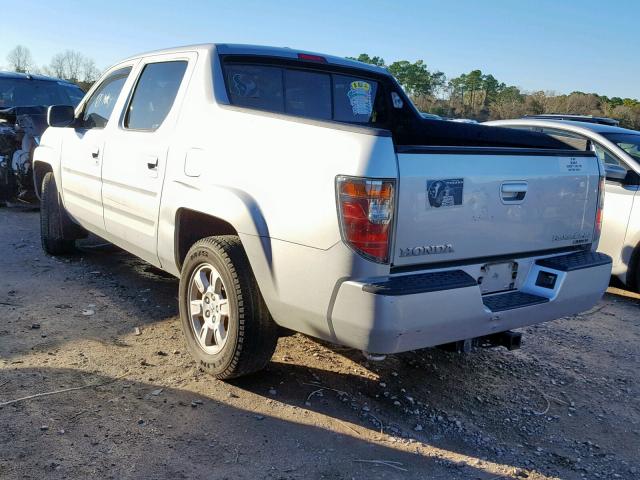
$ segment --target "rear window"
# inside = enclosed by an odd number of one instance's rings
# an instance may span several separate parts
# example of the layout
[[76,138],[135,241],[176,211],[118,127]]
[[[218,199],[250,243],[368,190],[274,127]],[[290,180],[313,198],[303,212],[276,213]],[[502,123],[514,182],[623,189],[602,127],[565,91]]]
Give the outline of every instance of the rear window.
[[328,120],[332,120],[331,89],[331,77],[329,74],[306,71],[294,70],[285,70],[285,112],[289,114],[301,116],[315,119]]
[[284,112],[284,104],[283,77],[281,68],[252,65],[231,65],[226,68],[226,81],[231,104],[263,110],[278,112]]
[[381,119],[381,113],[384,109],[384,102],[379,93],[380,88],[377,81],[363,78],[316,71],[274,66],[230,63],[225,66],[225,76],[227,89],[231,103],[239,106],[321,120],[331,120],[350,123],[365,124],[378,123]]

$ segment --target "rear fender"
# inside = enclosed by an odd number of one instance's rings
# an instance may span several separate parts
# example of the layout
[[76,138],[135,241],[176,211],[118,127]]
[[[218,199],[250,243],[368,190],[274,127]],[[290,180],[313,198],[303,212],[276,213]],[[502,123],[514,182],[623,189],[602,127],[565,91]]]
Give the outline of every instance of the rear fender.
[[[268,226],[260,208],[254,198],[246,192],[232,187],[215,186],[207,186],[205,192],[185,182],[175,181],[170,184],[168,191],[163,193],[163,204],[161,208],[158,241],[158,253],[163,266],[168,271],[176,276],[180,276],[180,263],[177,252],[177,245],[176,217],[179,209],[186,209],[222,220],[232,225],[241,237],[245,235],[262,238],[260,252],[247,252],[250,260],[256,256],[271,265],[271,251]],[[166,201],[168,197],[181,200],[178,202]]]

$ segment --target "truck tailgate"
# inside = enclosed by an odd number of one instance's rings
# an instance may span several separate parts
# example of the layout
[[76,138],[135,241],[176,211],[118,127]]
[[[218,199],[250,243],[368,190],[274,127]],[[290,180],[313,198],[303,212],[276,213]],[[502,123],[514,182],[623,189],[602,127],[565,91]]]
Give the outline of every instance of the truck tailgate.
[[598,198],[599,162],[591,152],[523,149],[502,149],[475,147],[398,147],[399,184],[393,265],[402,266],[464,260],[543,251],[590,243],[593,239]]

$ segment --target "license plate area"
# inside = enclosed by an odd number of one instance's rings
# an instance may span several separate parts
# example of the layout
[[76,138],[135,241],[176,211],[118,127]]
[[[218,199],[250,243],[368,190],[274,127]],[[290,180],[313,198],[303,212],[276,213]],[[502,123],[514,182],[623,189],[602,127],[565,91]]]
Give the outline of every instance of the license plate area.
[[482,294],[496,293],[515,289],[515,283],[518,271],[518,263],[513,262],[488,263],[481,267],[480,277],[478,278],[478,282]]

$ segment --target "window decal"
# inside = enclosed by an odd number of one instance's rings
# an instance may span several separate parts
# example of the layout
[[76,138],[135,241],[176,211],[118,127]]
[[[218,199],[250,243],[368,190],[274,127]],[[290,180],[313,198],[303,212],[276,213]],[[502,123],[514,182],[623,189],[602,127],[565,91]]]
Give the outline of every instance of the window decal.
[[249,98],[259,98],[257,85],[252,79],[245,75],[237,73],[238,74],[233,75],[233,81],[234,93],[240,97]]
[[400,96],[397,92],[393,91],[392,93],[391,91],[391,96],[394,108],[399,109],[403,108],[403,102]]
[[371,94],[371,86],[368,82],[362,81],[354,81],[350,83],[350,88],[347,93],[354,115],[365,115],[370,116],[373,109]]

